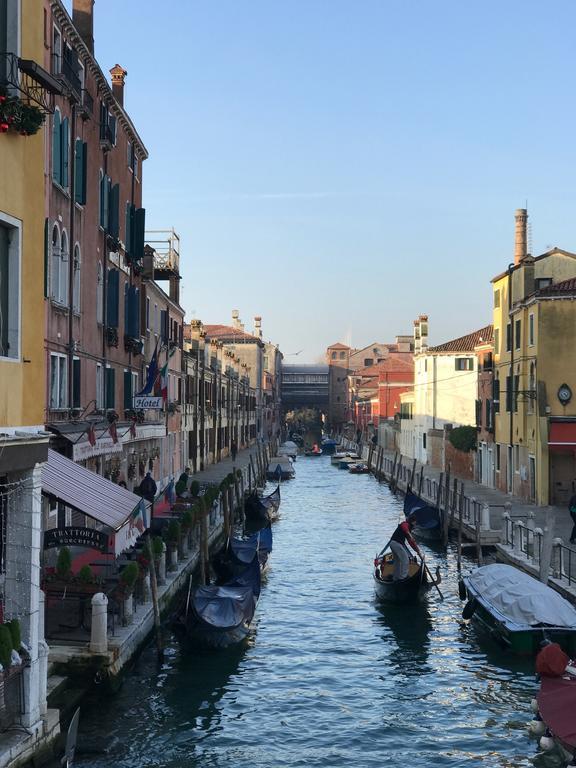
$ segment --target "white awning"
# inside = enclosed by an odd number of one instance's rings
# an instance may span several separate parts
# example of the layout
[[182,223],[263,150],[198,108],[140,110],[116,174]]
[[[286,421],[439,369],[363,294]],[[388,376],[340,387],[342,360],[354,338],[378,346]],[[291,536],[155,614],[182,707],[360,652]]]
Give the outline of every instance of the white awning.
[[115,533],[115,550],[117,554],[129,547],[148,526],[150,517],[148,503],[132,492],[104,478],[54,451],[48,449],[48,461],[42,468],[42,491],[56,498],[66,505],[86,515],[108,527]]

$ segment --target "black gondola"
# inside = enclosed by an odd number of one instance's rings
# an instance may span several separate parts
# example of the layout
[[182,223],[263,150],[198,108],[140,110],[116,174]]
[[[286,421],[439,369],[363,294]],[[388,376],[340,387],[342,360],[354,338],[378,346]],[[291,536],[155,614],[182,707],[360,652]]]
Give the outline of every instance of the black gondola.
[[441,541],[443,537],[443,512],[436,507],[429,504],[410,490],[407,490],[404,500],[404,513],[407,519],[411,515],[416,516],[416,525],[413,530],[413,534],[418,538],[431,541]]
[[379,600],[395,603],[402,603],[416,601],[419,597],[430,585],[426,572],[424,561],[417,562],[411,559],[409,565],[409,574],[407,578],[400,580],[393,580],[394,563],[392,554],[388,553],[375,565],[373,575],[376,595]]
[[259,560],[255,556],[249,566],[238,576],[224,585],[211,585],[198,587],[193,590],[183,621],[188,637],[199,644],[213,648],[223,648],[239,643],[247,637],[260,593],[261,571]]
[[276,489],[269,495],[264,497],[259,496],[255,490],[245,498],[245,514],[248,519],[255,519],[259,518],[265,520],[272,520],[275,518],[281,502],[280,489],[279,484]]

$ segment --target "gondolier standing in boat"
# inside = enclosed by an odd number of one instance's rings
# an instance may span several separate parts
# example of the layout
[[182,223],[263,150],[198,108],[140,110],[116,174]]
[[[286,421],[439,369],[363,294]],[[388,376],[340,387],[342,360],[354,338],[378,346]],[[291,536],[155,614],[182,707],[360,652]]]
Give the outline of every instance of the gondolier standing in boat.
[[400,523],[395,530],[390,541],[390,547],[394,556],[394,572],[393,577],[395,581],[407,578],[409,574],[410,553],[407,547],[407,543],[423,560],[423,555],[411,533],[416,523],[416,519],[414,515],[410,515],[407,520]]

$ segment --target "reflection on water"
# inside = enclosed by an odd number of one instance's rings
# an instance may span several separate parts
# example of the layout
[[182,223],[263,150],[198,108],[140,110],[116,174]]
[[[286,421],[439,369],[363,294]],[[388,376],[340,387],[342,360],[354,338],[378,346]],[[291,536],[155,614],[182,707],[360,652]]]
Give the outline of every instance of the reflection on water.
[[402,514],[402,504],[370,476],[353,476],[332,467],[328,458],[298,458],[296,480],[282,485],[281,519],[274,525],[274,552],[256,616],[256,629],[245,647],[201,656],[181,638],[171,638],[166,659],[158,670],[153,648],[147,649],[113,701],[93,697],[82,709],[79,764],[88,768],[152,766],[159,768],[259,768],[421,766],[552,766],[541,758],[526,732],[530,699],[536,690],[532,662],[508,657],[496,647],[486,646],[474,628],[463,626],[453,556],[427,548],[429,566],[441,565],[445,601],[431,590],[420,604],[410,607],[377,605],[373,596],[372,561]]

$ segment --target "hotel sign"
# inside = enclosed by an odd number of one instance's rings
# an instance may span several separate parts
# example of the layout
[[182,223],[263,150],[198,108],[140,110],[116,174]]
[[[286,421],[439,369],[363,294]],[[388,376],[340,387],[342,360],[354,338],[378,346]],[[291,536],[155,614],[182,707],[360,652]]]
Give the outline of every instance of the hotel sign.
[[103,553],[108,553],[109,536],[105,533],[92,528],[74,527],[48,529],[44,534],[44,549],[67,546],[79,546],[89,548],[96,549]]
[[155,409],[160,410],[163,408],[163,403],[164,401],[162,396],[139,395],[135,395],[133,399],[133,408],[137,410]]

